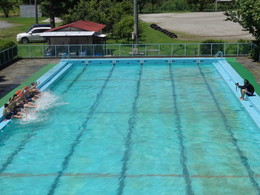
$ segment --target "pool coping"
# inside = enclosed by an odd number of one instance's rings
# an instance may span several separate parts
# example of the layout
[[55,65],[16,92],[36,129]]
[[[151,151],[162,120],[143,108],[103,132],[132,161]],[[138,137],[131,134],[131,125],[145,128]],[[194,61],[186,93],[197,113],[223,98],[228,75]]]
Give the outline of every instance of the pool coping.
[[[237,89],[237,88],[235,84],[238,83],[243,84],[244,82],[244,80],[233,68],[226,60],[219,60],[219,64],[213,63],[215,67],[219,72],[237,98],[240,98],[241,96],[240,89]],[[260,98],[258,94],[254,92],[254,96],[245,96],[245,100],[241,101],[241,103],[250,115],[260,129]]]
[[[211,61],[226,82],[235,95],[239,98],[240,94],[238,95],[235,87],[235,83],[243,83],[243,79],[233,68],[227,61],[226,58],[203,58],[197,57],[199,58],[122,58],[100,59],[92,59],[94,58],[86,59],[63,59],[56,65],[39,78],[36,82],[40,82],[37,88],[38,88],[42,91],[46,90],[52,83],[56,80],[72,66],[74,62],[80,62],[86,64],[93,61],[110,61],[108,62],[114,65],[120,61],[124,61],[126,60],[130,61],[134,61],[138,60],[142,66],[144,64],[148,61],[157,60],[162,60],[168,63],[175,63],[176,61],[180,61],[187,60],[195,62],[199,65],[199,63],[207,61]],[[246,98],[246,100],[240,102],[251,116],[260,129],[260,97],[255,93],[256,95],[252,97]],[[3,118],[2,114],[3,106],[0,109],[1,114],[0,115],[0,131],[12,120],[7,120]],[[216,64],[217,61],[220,65],[218,67]]]

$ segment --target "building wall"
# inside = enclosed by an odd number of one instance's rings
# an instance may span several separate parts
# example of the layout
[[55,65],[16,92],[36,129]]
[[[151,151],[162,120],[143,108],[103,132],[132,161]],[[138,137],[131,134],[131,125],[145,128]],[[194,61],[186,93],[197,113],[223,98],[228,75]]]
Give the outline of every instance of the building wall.
[[[34,17],[36,16],[35,9],[35,5],[20,5],[20,17]],[[38,10],[38,17],[41,17],[42,15],[39,5],[37,6]]]
[[91,36],[87,36],[89,37],[53,37],[47,38],[49,39],[48,42],[50,45],[61,45],[78,44],[93,44],[93,37]]

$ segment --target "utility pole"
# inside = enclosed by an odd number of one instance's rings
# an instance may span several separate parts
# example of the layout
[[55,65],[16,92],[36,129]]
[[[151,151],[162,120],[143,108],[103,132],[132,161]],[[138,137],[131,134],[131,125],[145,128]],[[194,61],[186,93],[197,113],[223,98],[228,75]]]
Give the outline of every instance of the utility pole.
[[37,0],[35,0],[35,12],[36,24],[38,24],[38,9]]
[[137,47],[138,41],[138,7],[137,0],[134,0],[134,39],[135,47]]

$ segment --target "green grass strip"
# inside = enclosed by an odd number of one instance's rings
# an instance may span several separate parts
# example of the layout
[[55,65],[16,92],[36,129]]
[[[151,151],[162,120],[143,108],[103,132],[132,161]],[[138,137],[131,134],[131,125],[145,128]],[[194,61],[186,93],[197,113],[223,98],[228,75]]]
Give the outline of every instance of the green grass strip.
[[253,74],[241,64],[238,62],[237,62],[236,58],[226,58],[227,61],[240,76],[244,79],[248,79],[250,83],[254,86],[255,90],[255,91],[259,96],[260,92],[260,85],[257,84],[259,83],[257,83],[255,78]]
[[38,71],[36,72],[27,79],[25,81],[21,82],[21,84],[9,93],[2,98],[0,100],[0,107],[2,107],[5,103],[9,101],[9,98],[13,96],[17,90],[24,88],[26,86],[30,86],[31,83],[36,81],[39,78],[53,67],[57,64],[47,64]]

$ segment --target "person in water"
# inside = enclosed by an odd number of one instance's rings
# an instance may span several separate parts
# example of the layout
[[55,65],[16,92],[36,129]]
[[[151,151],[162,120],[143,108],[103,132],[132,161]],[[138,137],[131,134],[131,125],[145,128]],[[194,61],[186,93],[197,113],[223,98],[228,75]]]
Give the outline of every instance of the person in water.
[[4,115],[5,119],[17,118],[20,119],[26,116],[24,115],[20,112],[17,112],[10,110],[9,105],[7,102],[4,106],[3,113],[3,117]]
[[251,96],[253,96],[254,92],[254,88],[249,82],[247,79],[244,79],[244,85],[239,85],[239,83],[235,83],[237,84],[235,85],[241,89],[241,95],[240,100],[244,100],[244,96],[246,95]]

